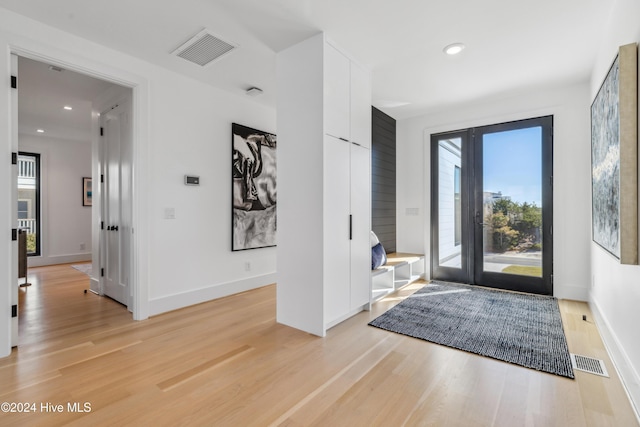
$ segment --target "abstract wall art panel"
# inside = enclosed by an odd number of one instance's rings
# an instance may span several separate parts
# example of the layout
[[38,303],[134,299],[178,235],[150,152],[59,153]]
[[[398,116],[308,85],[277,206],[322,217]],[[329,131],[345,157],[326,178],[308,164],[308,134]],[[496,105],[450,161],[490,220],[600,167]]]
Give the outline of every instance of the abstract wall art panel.
[[638,264],[637,191],[637,44],[629,44],[621,47],[591,106],[592,196],[592,232],[594,241],[624,264]]

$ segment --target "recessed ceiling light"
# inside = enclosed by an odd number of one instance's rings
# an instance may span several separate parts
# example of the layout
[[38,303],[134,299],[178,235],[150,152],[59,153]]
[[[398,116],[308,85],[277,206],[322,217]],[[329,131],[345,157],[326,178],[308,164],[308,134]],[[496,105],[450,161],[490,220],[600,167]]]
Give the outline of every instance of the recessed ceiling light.
[[37,129],[37,132],[40,133],[44,133],[44,130],[42,129]]
[[462,43],[454,43],[447,46],[442,51],[448,55],[455,55],[461,52],[465,47],[466,46]]
[[64,106],[64,108],[63,106],[64,110],[70,110],[74,109],[70,106]]

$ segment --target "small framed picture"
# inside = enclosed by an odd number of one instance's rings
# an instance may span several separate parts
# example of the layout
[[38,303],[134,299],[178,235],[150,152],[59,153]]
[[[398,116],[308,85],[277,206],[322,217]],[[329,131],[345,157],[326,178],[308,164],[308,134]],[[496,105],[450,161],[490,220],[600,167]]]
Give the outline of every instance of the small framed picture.
[[82,205],[85,206],[92,206],[92,178],[88,177],[83,177],[83,200]]

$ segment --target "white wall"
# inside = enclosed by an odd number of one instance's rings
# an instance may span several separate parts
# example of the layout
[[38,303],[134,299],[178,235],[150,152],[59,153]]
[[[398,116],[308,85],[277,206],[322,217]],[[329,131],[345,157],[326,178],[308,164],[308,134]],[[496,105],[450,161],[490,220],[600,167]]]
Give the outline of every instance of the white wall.
[[[151,182],[149,222],[151,233],[149,241],[153,256],[150,260],[150,314],[157,313],[257,286],[275,282],[276,248],[270,248],[231,252],[231,123],[235,122],[275,134],[275,112],[250,101],[177,76],[165,70],[156,70],[154,76],[157,81],[151,89],[152,105],[151,137],[152,144],[149,156]],[[184,186],[184,174],[200,176],[200,186]],[[176,219],[170,220],[164,219],[164,208],[174,208]],[[251,271],[245,271],[245,262],[251,262]]]
[[[22,134],[19,137],[19,150],[40,154],[41,170],[41,256],[29,257],[29,267],[70,262],[86,261],[91,259],[91,207],[82,206],[82,177],[91,177],[91,142],[70,141]],[[85,249],[80,248],[83,243]]]
[[[534,88],[482,103],[472,104],[436,111],[431,114],[397,121],[397,183],[398,251],[426,253],[430,258],[430,178],[429,173],[430,155],[429,146],[430,134],[554,114],[554,293],[556,297],[583,300],[588,300],[590,223],[590,156],[588,87],[586,83],[571,86],[545,89]],[[408,215],[414,208],[419,208],[419,215]]]
[[[255,103],[249,98],[220,91],[180,75],[7,11],[0,8],[0,46],[4,47],[0,60],[0,80],[9,81],[9,52],[13,50],[39,60],[50,58],[66,68],[82,71],[134,88],[134,115],[138,121],[134,124],[136,196],[134,214],[138,289],[136,307],[139,318],[270,283],[275,282],[275,248],[231,253],[231,122],[237,122],[263,130],[275,133],[275,111]],[[10,240],[11,219],[10,114],[8,101],[0,104],[0,165],[0,213],[3,239],[0,244],[0,320],[0,358],[9,354],[11,262],[12,244]],[[202,184],[198,187],[188,187],[183,184],[184,174],[200,175]],[[165,207],[173,207],[176,211],[176,220],[164,220],[163,215]],[[0,99],[9,100],[9,85],[0,85]],[[251,263],[251,271],[245,271],[245,262]]]
[[[618,261],[596,244],[590,243],[592,261],[591,270],[592,278],[590,299],[591,305],[596,313],[599,328],[612,355],[619,371],[636,407],[636,412],[640,411],[640,334],[637,329],[640,322],[640,266],[620,265]],[[594,98],[618,50],[618,46],[640,41],[640,23],[637,18],[640,14],[640,3],[636,0],[617,0],[609,18],[607,36],[599,46],[597,60],[593,69],[590,91],[590,100]]]
[[[326,331],[325,312],[323,223],[324,217],[323,193],[324,151],[323,83],[324,35],[319,34],[278,53],[277,57],[278,117],[278,127],[281,137],[279,143],[282,161],[278,170],[278,178],[281,182],[279,220],[285,226],[279,227],[277,264],[278,272],[276,322],[324,337]],[[295,141],[302,136],[304,140],[298,145],[285,145],[290,141]],[[311,162],[300,161],[302,148]],[[308,114],[299,114],[302,110]]]

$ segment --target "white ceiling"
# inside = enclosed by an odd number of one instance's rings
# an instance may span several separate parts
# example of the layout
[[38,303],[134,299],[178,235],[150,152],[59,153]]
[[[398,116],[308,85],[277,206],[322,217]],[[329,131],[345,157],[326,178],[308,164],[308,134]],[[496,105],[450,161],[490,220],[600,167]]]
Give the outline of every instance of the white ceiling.
[[[50,65],[20,57],[18,64],[18,106],[19,134],[35,135],[75,141],[90,142],[92,102],[113,85],[69,70],[56,71],[49,69]],[[65,106],[71,107],[73,110],[64,110]],[[42,129],[44,133],[38,134],[37,129]]]
[[[277,52],[321,31],[373,71],[373,104],[397,119],[409,117],[447,106],[498,96],[523,89],[587,81],[595,58],[595,52],[614,0],[269,0],[191,0],[169,1],[147,0],[113,0],[106,2],[79,0],[0,0],[0,6],[52,26],[192,77],[222,89],[241,94],[252,85],[265,91],[255,101],[274,106],[276,97],[275,76],[275,58]],[[205,27],[222,39],[240,45],[234,52],[209,67],[201,68],[170,53]],[[457,57],[447,57],[441,49],[452,42],[464,42],[467,48]],[[404,106],[391,108],[391,103],[408,103]]]

